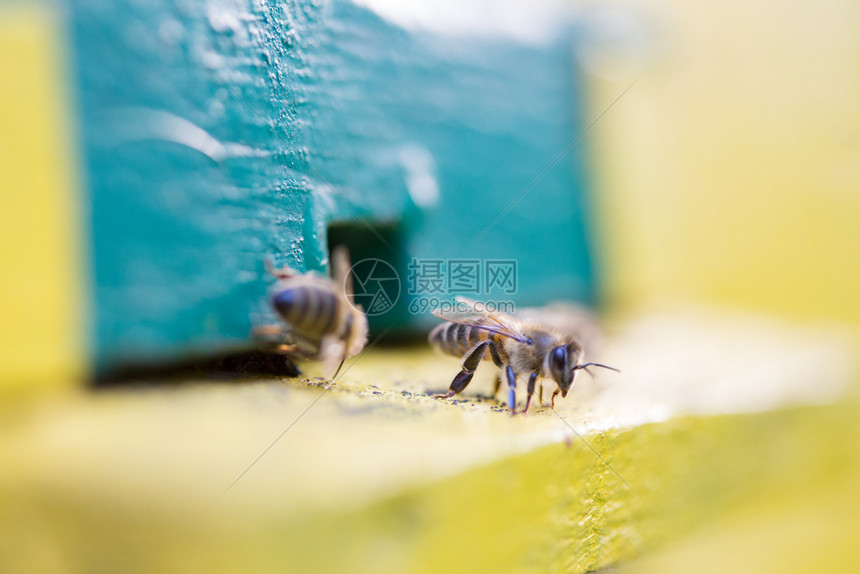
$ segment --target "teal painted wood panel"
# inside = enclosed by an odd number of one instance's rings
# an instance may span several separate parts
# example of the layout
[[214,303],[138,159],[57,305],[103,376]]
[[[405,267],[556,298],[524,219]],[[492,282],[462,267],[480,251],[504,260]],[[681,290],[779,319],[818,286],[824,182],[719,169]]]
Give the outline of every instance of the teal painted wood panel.
[[[527,45],[510,38],[479,39],[405,30],[352,3],[337,1],[145,1],[69,0],[69,22],[91,233],[95,361],[100,370],[247,348],[252,324],[273,319],[265,301],[270,280],[263,269],[264,257],[302,269],[326,270],[329,230],[352,249],[354,260],[370,254],[389,260],[402,280],[403,295],[394,309],[373,319],[372,325],[412,329],[428,319],[409,313],[408,274],[412,258],[515,259],[518,264],[518,290],[510,296],[519,304],[538,304],[554,298],[594,301],[594,270],[586,228],[586,178],[583,148],[576,147],[476,244],[470,243],[567,147],[582,128],[581,79],[573,59],[574,28],[542,45]],[[391,248],[377,244],[365,221],[386,238]]]

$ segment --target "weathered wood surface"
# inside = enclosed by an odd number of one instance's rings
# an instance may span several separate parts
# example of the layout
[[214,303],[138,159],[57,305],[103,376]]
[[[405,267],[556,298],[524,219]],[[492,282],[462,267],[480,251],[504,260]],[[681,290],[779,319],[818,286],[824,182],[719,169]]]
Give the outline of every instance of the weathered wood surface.
[[502,401],[484,396],[492,388],[488,363],[461,399],[445,403],[429,396],[444,389],[458,368],[457,361],[415,348],[373,349],[328,390],[314,379],[202,379],[50,397],[6,410],[0,442],[5,468],[0,484],[3,571],[214,569],[218,571],[272,571],[431,572],[446,568],[462,571],[585,571],[634,557],[721,518],[728,509],[764,501],[779,501],[858,476],[857,403],[852,398],[852,347],[834,333],[722,318],[656,316],[628,324],[609,340],[600,358],[622,368],[623,374],[580,379],[572,395],[557,404],[557,414],[539,408],[532,415],[509,417]]

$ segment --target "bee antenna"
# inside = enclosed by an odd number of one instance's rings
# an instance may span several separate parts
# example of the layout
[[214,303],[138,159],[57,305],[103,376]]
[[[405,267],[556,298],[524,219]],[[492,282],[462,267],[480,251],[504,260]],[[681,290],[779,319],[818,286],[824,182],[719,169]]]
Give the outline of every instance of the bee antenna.
[[602,364],[590,362],[584,364],[578,365],[573,368],[575,370],[582,369],[586,369],[587,373],[587,367],[592,366],[599,367],[611,370],[620,373],[621,371],[616,368]]
[[285,279],[291,276],[291,273],[290,273],[284,269],[279,269],[275,268],[270,259],[266,258],[264,261],[265,268],[270,274],[279,279]]

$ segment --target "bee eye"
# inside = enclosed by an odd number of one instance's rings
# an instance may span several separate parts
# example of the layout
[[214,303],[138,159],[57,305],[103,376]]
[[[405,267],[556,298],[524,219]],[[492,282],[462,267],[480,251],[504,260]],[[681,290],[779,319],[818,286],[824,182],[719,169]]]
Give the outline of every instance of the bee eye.
[[564,371],[568,355],[566,346],[558,346],[551,351],[550,362],[551,360],[550,366],[553,372],[561,373]]

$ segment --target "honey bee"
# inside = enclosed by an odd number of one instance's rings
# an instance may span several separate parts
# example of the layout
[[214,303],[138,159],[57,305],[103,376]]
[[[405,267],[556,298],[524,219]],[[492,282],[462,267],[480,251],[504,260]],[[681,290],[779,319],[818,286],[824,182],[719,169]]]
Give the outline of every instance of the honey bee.
[[429,343],[444,353],[463,357],[461,370],[455,377],[447,393],[436,398],[449,398],[463,391],[471,380],[480,360],[492,360],[501,370],[496,391],[504,378],[508,386],[508,407],[513,415],[516,411],[516,376],[528,374],[527,389],[527,400],[523,414],[528,411],[535,389],[536,380],[551,379],[558,387],[552,392],[551,409],[558,394],[565,397],[572,387],[577,372],[593,366],[618,371],[614,368],[599,363],[585,362],[583,346],[574,335],[554,330],[526,320],[521,321],[505,314],[488,312],[483,304],[459,296],[456,301],[470,309],[464,314],[446,313],[436,310],[433,314],[447,322],[436,326],[429,336]]
[[367,342],[368,322],[361,306],[353,304],[353,289],[349,258],[345,248],[339,247],[333,251],[331,260],[332,278],[321,276],[312,272],[303,274],[287,267],[276,270],[267,259],[266,264],[267,270],[279,280],[274,289],[270,300],[273,308],[283,321],[284,325],[270,325],[258,327],[254,332],[259,336],[276,336],[281,340],[275,346],[275,352],[321,361],[323,365],[323,372],[328,379],[335,377],[346,359],[359,354]]

